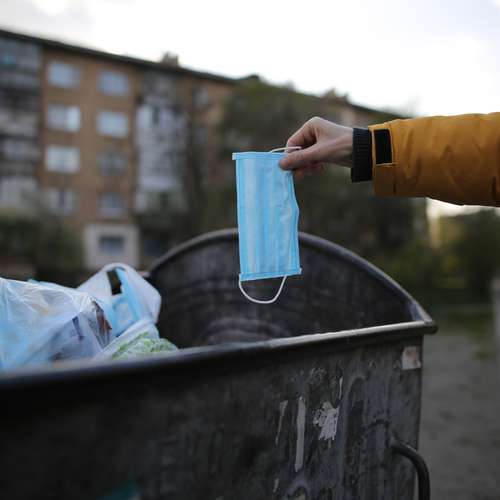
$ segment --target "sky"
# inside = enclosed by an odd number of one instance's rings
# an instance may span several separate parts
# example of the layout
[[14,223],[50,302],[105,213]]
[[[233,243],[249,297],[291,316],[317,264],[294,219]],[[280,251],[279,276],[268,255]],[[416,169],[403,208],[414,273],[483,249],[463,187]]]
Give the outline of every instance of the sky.
[[372,108],[396,111],[416,116],[500,111],[500,0],[310,0],[304,3],[293,0],[254,0],[242,3],[231,0],[0,0],[0,28],[145,59],[159,60],[166,51],[178,55],[180,64],[191,69],[237,78],[255,74],[273,84],[293,86],[297,91],[321,95],[333,89],[340,95],[347,94],[350,102]]

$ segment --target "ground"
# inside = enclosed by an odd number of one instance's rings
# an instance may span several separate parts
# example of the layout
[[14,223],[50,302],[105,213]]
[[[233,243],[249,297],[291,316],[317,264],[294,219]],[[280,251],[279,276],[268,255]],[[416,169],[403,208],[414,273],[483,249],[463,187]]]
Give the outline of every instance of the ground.
[[493,317],[490,306],[483,307],[435,308],[429,311],[440,327],[438,334],[425,337],[423,359],[424,363],[423,376],[422,406],[419,449],[429,468],[431,483],[431,500],[500,500],[500,370],[497,344],[493,330]]

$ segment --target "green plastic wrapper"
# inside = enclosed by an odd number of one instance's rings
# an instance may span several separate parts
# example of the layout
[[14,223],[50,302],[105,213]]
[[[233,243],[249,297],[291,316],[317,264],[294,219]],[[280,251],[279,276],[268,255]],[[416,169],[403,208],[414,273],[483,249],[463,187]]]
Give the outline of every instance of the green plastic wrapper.
[[112,360],[123,359],[134,359],[145,356],[168,353],[176,350],[175,346],[167,340],[162,338],[157,339],[148,337],[148,333],[146,332],[141,334],[131,341],[122,345],[111,357]]

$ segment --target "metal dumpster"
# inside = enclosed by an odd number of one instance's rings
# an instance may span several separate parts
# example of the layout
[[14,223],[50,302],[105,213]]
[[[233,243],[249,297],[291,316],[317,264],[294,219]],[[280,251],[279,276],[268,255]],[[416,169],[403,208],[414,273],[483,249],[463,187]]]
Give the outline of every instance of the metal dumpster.
[[[172,250],[150,268],[147,279],[162,293],[163,302],[158,325],[161,333],[182,348],[178,352],[165,356],[91,366],[75,363],[0,376],[1,413],[0,484],[3,499],[202,499],[206,500],[253,499],[329,500],[342,499],[413,499],[415,471],[411,461],[395,452],[399,446],[417,446],[420,413],[422,336],[437,331],[434,322],[404,290],[370,264],[330,242],[300,233],[302,275],[288,278],[280,298],[272,305],[256,305],[244,298],[238,288],[238,238],[236,229],[206,234]],[[268,280],[244,285],[257,299],[273,297],[279,283]]]

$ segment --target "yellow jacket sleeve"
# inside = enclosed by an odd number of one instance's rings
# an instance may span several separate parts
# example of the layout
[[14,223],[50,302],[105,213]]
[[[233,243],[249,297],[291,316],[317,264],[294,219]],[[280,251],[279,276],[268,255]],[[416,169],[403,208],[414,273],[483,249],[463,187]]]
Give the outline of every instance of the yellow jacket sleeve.
[[[427,197],[461,205],[500,206],[500,113],[485,114],[474,114],[446,117],[441,116],[392,121],[369,127],[372,137],[373,179],[375,195],[406,197]],[[382,135],[375,131],[384,129],[390,132],[390,155],[385,155],[381,163],[377,163],[377,136]]]

